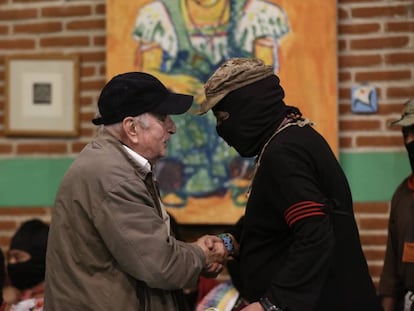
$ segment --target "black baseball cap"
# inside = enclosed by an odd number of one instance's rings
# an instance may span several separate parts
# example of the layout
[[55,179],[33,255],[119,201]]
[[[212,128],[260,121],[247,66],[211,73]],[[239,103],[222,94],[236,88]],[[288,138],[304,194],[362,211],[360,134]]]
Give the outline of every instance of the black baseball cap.
[[170,91],[155,77],[149,74],[141,72],[129,72],[114,76],[103,88],[98,100],[98,105],[100,117],[91,120],[96,125],[102,124],[107,125],[120,122],[127,116],[136,116],[148,112],[163,114],[180,114],[184,113],[191,107],[193,100],[193,96],[189,95],[174,93]]

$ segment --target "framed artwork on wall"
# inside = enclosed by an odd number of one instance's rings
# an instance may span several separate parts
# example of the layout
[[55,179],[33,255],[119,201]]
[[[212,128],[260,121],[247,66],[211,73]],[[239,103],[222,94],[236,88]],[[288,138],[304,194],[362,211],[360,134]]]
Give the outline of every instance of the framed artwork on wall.
[[79,83],[79,59],[77,55],[51,55],[41,54],[39,55],[15,55],[7,56],[5,60],[6,69],[5,86],[6,103],[5,108],[5,135],[10,136],[44,136],[50,137],[59,136],[70,137],[79,135],[79,103],[78,99]]
[[201,116],[193,114],[204,100],[204,84],[210,75],[227,59],[233,57],[254,57],[262,59],[267,65],[272,65],[285,91],[285,104],[299,107],[304,116],[314,122],[314,126],[327,140],[336,153],[338,149],[337,100],[337,1],[301,0],[159,0],[126,1],[107,0],[107,12],[106,71],[108,80],[116,74],[129,71],[142,71],[152,74],[161,80],[171,91],[194,95],[194,103],[189,113],[179,116],[172,116],[178,130],[171,138],[168,147],[167,157],[157,162],[156,171],[162,199],[169,212],[182,224],[234,224],[244,212],[254,159],[242,158],[217,135],[215,127],[215,118],[211,112]]

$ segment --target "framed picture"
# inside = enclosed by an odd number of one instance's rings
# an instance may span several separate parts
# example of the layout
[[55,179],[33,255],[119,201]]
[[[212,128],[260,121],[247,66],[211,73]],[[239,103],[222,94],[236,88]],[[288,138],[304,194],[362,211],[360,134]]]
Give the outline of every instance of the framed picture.
[[46,55],[15,55],[6,57],[6,88],[5,93],[6,97],[5,114],[5,134],[9,136],[77,136],[79,132],[79,103],[78,99],[79,77],[79,59],[77,55]]

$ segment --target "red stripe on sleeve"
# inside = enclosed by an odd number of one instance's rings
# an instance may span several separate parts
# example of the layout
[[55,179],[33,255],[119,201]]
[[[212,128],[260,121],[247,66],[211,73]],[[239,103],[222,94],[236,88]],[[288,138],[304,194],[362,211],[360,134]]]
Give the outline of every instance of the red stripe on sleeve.
[[286,210],[284,214],[286,223],[291,227],[295,223],[299,220],[305,218],[315,216],[322,216],[326,215],[325,211],[320,207],[323,207],[323,204],[311,201],[301,201],[291,206]]

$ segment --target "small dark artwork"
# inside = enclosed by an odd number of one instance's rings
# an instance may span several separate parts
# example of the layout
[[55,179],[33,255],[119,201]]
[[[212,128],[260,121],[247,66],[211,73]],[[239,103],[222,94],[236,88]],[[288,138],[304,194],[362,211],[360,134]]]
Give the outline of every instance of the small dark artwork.
[[52,90],[52,85],[49,83],[34,83],[33,86],[33,103],[36,104],[51,104]]

